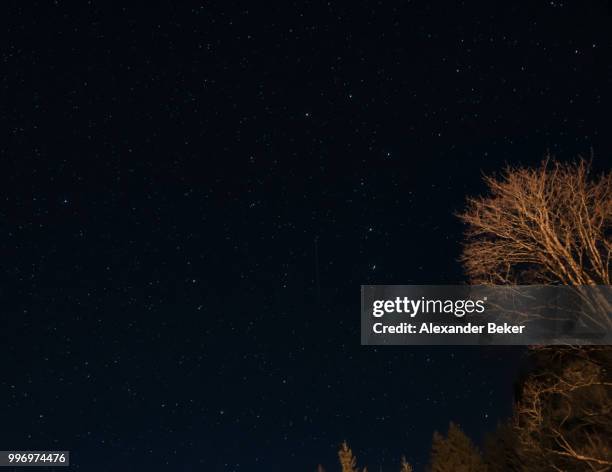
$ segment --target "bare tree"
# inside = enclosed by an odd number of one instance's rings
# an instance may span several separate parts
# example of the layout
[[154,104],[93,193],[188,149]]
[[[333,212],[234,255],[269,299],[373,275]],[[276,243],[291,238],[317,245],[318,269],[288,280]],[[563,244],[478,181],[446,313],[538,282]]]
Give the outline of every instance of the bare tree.
[[507,284],[528,283],[582,285],[609,285],[612,244],[608,233],[612,223],[612,172],[590,180],[590,165],[583,160],[575,164],[564,164],[547,160],[538,168],[507,168],[500,177],[484,177],[491,194],[485,197],[468,199],[468,209],[459,216],[467,226],[462,262],[471,281],[477,283]]
[[608,346],[585,349],[578,347],[540,347],[537,351],[537,359],[542,366],[534,371],[524,382],[520,397],[515,408],[514,423],[518,441],[518,456],[532,470],[576,470],[611,471],[612,467],[612,383],[609,370],[612,360],[612,351]]
[[[491,194],[485,197],[469,199],[467,210],[459,216],[467,226],[462,262],[472,283],[489,284],[558,284],[572,286],[579,292],[582,286],[609,286],[612,243],[610,236],[612,225],[612,173],[591,177],[590,165],[583,160],[572,164],[564,164],[547,160],[537,169],[507,168],[500,177],[484,177]],[[526,470],[581,470],[612,471],[612,371],[612,348],[605,346],[593,347],[539,347],[533,351],[538,366],[526,379],[515,407],[514,425],[518,440],[517,454]],[[607,300],[596,295],[584,301],[599,315],[598,323],[609,326],[611,309]]]

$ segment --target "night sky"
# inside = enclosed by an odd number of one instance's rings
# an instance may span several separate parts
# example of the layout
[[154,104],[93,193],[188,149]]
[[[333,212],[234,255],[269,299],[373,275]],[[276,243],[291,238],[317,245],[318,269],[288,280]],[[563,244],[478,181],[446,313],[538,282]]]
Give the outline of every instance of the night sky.
[[521,348],[360,347],[360,284],[445,284],[466,282],[458,260],[463,229],[453,214],[463,208],[466,196],[483,193],[482,174],[501,170],[504,163],[534,165],[549,151],[564,160],[594,152],[596,168],[611,166],[612,5],[605,2],[408,2],[176,2],[112,8],[104,2],[55,2],[2,4],[1,95],[0,299],[2,308],[0,394],[0,449],[70,450],[75,471],[313,471],[318,461],[335,471],[337,444],[347,438],[360,460],[372,470],[395,471],[402,452],[421,470],[427,459],[433,429],[445,430],[450,420],[458,422],[477,442],[512,410],[513,385],[525,364]]

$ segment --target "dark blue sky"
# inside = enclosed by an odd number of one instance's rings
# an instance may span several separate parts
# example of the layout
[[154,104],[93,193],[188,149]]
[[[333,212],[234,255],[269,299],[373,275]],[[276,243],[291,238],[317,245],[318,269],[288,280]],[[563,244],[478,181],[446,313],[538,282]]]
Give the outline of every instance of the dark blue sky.
[[[477,441],[511,410],[514,381],[522,365],[520,348],[368,348],[359,346],[359,284],[460,283],[465,280],[458,262],[462,228],[453,215],[463,207],[466,196],[484,192],[480,175],[500,170],[504,164],[536,164],[548,150],[564,160],[594,151],[596,168],[609,168],[612,143],[609,138],[612,42],[610,3],[529,2],[521,6],[476,2],[282,2],[265,4],[214,2],[111,7],[104,2],[3,4],[2,108],[0,231],[2,311],[0,397],[1,449],[71,449],[75,471],[229,471],[312,470],[319,461],[334,471],[336,445],[345,438],[371,470],[393,471],[401,453],[421,468],[427,459],[432,432],[455,420]],[[315,239],[318,243],[320,292],[315,281]]]

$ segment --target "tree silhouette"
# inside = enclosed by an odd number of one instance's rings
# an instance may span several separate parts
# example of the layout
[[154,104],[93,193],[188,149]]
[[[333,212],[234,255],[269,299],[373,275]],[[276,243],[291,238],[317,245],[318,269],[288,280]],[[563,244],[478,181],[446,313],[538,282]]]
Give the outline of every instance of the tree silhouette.
[[486,472],[486,467],[478,450],[471,441],[456,424],[450,422],[447,438],[435,431],[433,436],[432,447],[429,469],[430,472]]
[[517,455],[517,447],[518,441],[512,422],[505,422],[498,425],[496,431],[485,435],[483,456],[487,468],[487,472],[522,472],[524,469],[520,466],[520,461]]

